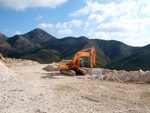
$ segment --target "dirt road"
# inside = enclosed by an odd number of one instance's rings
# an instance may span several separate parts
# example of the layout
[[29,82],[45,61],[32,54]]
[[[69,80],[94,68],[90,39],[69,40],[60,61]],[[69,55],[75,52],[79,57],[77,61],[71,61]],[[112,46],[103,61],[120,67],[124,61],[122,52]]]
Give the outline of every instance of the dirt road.
[[66,76],[59,74],[59,72],[47,72],[42,69],[48,65],[45,64],[38,64],[31,66],[15,67],[11,68],[18,73],[13,76],[15,81],[0,83],[0,113],[150,113],[150,85],[146,84],[121,83],[105,81],[92,80],[86,79],[88,75],[86,77],[78,76],[74,77]]

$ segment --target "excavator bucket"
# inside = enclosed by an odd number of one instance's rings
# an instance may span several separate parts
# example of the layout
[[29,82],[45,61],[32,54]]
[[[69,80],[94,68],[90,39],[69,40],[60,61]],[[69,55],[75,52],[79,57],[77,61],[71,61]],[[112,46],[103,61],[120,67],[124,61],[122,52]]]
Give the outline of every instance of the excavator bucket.
[[90,68],[89,71],[89,73],[91,76],[95,76],[102,75],[102,69],[100,68]]

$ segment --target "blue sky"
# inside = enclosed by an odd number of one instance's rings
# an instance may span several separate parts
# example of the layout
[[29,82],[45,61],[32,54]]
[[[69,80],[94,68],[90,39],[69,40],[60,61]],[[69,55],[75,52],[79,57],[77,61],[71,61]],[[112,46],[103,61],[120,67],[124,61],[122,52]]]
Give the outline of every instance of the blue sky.
[[85,36],[91,39],[98,38],[96,39],[113,40],[117,40],[129,45],[134,46],[144,46],[150,43],[150,0],[0,0],[0,32],[4,34],[10,38],[16,34],[23,34],[28,32],[36,28],[40,28],[57,38],[62,38],[68,36],[75,36],[73,37]]

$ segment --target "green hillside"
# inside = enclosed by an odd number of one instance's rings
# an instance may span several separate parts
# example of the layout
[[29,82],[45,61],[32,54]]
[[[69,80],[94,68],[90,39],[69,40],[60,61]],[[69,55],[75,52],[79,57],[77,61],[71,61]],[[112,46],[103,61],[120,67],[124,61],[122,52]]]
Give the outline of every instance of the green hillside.
[[121,42],[112,40],[109,41],[97,39],[93,39],[95,40],[91,40],[94,41],[96,44],[97,42],[98,47],[102,49],[103,52],[104,50],[104,54],[110,58],[111,62],[115,62],[124,58],[140,50],[140,49],[139,47],[135,47],[129,46]]
[[[123,43],[118,41],[112,40],[106,41],[108,40],[93,39],[89,39],[86,37],[82,36],[77,38],[78,37],[67,37],[60,39],[58,39],[38,28],[31,31],[25,34],[21,35],[16,35],[12,37],[9,38],[2,34],[0,34],[0,53],[1,53],[6,57],[20,58],[33,60],[42,63],[60,62],[63,59],[72,60],[76,52],[87,48],[94,47],[95,47],[96,51],[96,67],[107,68],[121,70],[129,70],[127,71],[143,69],[144,70],[149,70],[150,68],[150,45],[149,45],[142,47],[135,47],[129,46]],[[85,66],[88,67],[90,66],[90,60],[88,57],[84,57],[85,62]]]
[[150,45],[147,45],[147,46],[140,48],[140,49],[139,51],[134,53],[123,59],[121,59],[121,60],[111,64],[108,64],[107,67],[111,69],[115,69],[119,70],[124,69],[128,71],[134,70],[138,70],[141,69],[147,71],[145,70],[150,70]]
[[11,45],[12,48],[15,48],[21,50],[25,50],[29,49],[34,48],[34,45],[27,39],[19,35],[15,35],[14,37],[8,38],[7,42]]
[[25,59],[29,59],[34,61],[38,61],[40,63],[44,63],[59,62],[60,60],[60,56],[59,52],[56,51],[51,49],[39,49],[34,51],[30,51],[23,53],[24,54],[19,57],[20,58]]
[[38,28],[36,29],[35,29],[25,34],[21,35],[23,37],[27,39],[33,44],[34,44],[35,47],[38,47],[42,45],[46,42],[53,40],[57,39],[56,38],[44,31]]
[[7,43],[8,36],[7,38],[4,34],[0,33],[0,47],[6,48],[10,48],[11,47],[9,43]]
[[[55,50],[59,52],[61,55],[61,59],[68,59],[72,60],[76,52],[87,48],[95,47],[96,49],[96,57],[97,67],[105,67],[110,61],[109,59],[97,45],[97,44],[90,40],[84,40],[75,42],[72,43],[68,43],[66,46],[66,44],[61,42],[61,41],[54,42],[44,47],[46,49],[50,48]],[[85,61],[87,65],[86,66],[88,65],[89,67],[89,60],[88,62],[86,57],[85,60]]]

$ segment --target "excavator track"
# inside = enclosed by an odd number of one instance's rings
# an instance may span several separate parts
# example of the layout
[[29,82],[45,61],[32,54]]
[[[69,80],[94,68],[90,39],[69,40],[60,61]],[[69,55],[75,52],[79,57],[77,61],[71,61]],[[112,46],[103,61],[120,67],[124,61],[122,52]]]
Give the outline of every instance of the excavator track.
[[66,69],[62,69],[61,68],[60,73],[72,76],[75,76],[76,74],[77,73],[73,70]]
[[76,69],[76,73],[82,75],[86,75],[87,73],[87,71],[82,69]]
[[87,73],[87,71],[82,69],[71,70],[69,69],[62,69],[61,68],[60,73],[72,76],[75,76],[76,74],[81,75],[86,75]]

